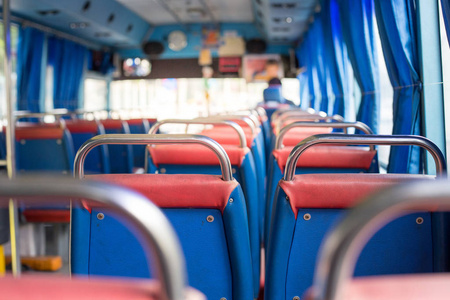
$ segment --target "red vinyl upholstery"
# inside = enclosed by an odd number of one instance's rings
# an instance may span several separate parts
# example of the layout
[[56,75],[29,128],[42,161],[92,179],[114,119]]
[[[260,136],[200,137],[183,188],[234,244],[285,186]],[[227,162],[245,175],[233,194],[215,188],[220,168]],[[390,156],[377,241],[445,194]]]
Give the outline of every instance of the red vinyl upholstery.
[[17,141],[23,140],[42,139],[62,139],[64,134],[64,129],[59,126],[54,125],[50,126],[46,125],[42,126],[38,125],[32,126],[27,126],[21,127],[23,126],[16,127],[15,137]]
[[122,129],[122,120],[116,119],[105,119],[100,121],[102,125],[103,125],[105,129]]
[[[296,144],[307,137],[317,134],[331,133],[333,129],[334,128],[328,127],[296,127],[298,128],[293,128],[288,131],[285,135],[283,139],[283,144],[286,145],[292,145],[287,141],[293,140],[297,141],[293,144],[295,145]],[[272,131],[274,135],[278,135],[278,132],[277,132],[275,127],[273,127]],[[288,124],[284,124],[280,129],[281,129]],[[304,120],[307,121],[312,121],[310,120]],[[299,120],[295,120],[295,122],[297,121]],[[292,123],[294,122],[289,122]]]
[[[344,288],[342,299],[351,300],[418,300],[428,299],[439,300],[450,299],[450,275],[446,274],[428,274],[426,275],[381,276],[356,278],[349,282]],[[313,299],[310,294],[306,299]]]
[[283,145],[288,146],[294,146],[296,145],[303,140],[313,135],[319,134],[323,134],[332,133],[332,128],[328,127],[318,128],[308,127],[305,127],[301,128],[294,128],[288,131],[284,136],[283,141]]
[[[9,276],[0,280],[1,299],[16,300],[41,300],[54,299],[75,300],[84,299],[107,300],[153,300],[162,299],[160,296],[160,288],[157,282],[150,280],[139,280],[97,279],[93,280],[81,279],[72,279],[61,277],[39,275],[41,276],[23,276],[19,279],[15,279]],[[190,288],[186,292],[186,300],[205,300],[205,297],[199,292]]]
[[223,181],[219,176],[207,175],[177,175],[133,174],[103,174],[99,175],[89,175],[85,178],[111,183],[130,188],[141,193],[158,206],[164,208],[208,208],[224,210],[227,203],[232,192],[239,184],[235,181]]
[[36,223],[70,223],[70,211],[61,209],[25,209],[22,214],[27,222]]
[[97,134],[98,130],[98,126],[96,122],[95,121],[85,120],[69,120],[65,121],[65,123],[66,128],[72,133],[88,133]]
[[[130,119],[126,121],[129,125],[141,125],[143,124],[143,120],[145,120],[145,119],[139,118],[135,119]],[[154,123],[158,120],[157,119],[151,118],[150,119],[146,119],[146,120],[150,123]]]
[[[207,136],[213,139],[222,145],[239,145],[239,137],[237,133],[234,129],[230,128],[220,127],[215,128],[211,129],[204,130],[199,134]],[[244,130],[246,138],[247,147],[251,146],[255,137],[256,136],[252,136],[252,135],[250,130]]]
[[280,181],[279,185],[289,198],[290,204],[296,218],[299,208],[348,208],[353,206],[368,195],[400,182],[423,179],[434,179],[434,176],[424,175],[398,174],[304,174],[300,175],[296,175],[293,181]]
[[[371,150],[367,147],[338,146],[320,145],[308,149],[298,158],[297,167],[324,168],[334,168],[369,169],[373,159],[376,154],[376,150]],[[283,173],[289,155],[293,148],[294,147],[285,147],[285,148],[274,150],[273,155]]]
[[[201,145],[191,145],[187,147],[184,145],[156,145],[153,147],[149,147],[153,163],[157,166],[161,164],[188,165],[219,165],[219,160],[213,151],[206,147]],[[248,148],[239,148],[238,146],[230,145],[222,145],[230,159],[231,165],[240,167],[246,154],[250,151]]]

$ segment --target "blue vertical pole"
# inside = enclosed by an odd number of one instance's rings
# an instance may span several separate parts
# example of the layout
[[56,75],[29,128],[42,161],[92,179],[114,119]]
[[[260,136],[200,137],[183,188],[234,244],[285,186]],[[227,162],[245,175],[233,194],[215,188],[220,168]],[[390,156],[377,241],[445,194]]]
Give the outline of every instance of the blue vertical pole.
[[[422,126],[424,135],[435,143],[445,155],[446,154],[445,131],[444,109],[442,65],[439,19],[439,0],[417,0],[416,5],[417,9],[418,41],[421,81],[423,84],[423,89],[421,97],[423,112]],[[432,158],[428,153],[426,163],[426,170],[428,174],[435,174],[436,169]]]
[[[439,0],[416,0],[419,59],[419,63],[421,80],[423,84],[423,88],[421,96],[422,110],[422,122],[423,134],[437,145],[445,155],[446,153],[444,108],[443,85],[442,65],[440,31],[439,20]],[[449,255],[450,243],[449,231],[450,227],[450,214],[437,212],[432,214],[433,253],[434,271],[439,272],[446,272],[450,270],[450,259]],[[427,155],[425,169],[428,174],[435,174],[436,172],[433,160],[430,155]]]

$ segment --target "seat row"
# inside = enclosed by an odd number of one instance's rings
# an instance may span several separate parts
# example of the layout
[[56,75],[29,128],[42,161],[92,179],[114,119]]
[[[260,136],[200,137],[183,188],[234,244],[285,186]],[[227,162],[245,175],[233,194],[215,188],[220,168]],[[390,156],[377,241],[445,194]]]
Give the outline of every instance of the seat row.
[[[17,170],[22,173],[28,172],[45,171],[61,172],[67,174],[72,173],[74,154],[82,145],[87,140],[99,134],[129,134],[148,133],[150,126],[157,120],[151,119],[133,119],[125,121],[117,119],[108,119],[99,121],[79,119],[71,119],[65,120],[61,118],[56,123],[17,122],[15,134],[17,155],[16,156]],[[111,147],[102,147],[91,153],[86,162],[86,171],[93,173],[118,173],[131,172],[136,168],[143,168],[145,146],[137,147],[132,147],[125,145]]]
[[[186,258],[190,284],[212,299],[256,299],[260,293],[261,264],[265,265],[264,299],[295,299],[301,296],[311,284],[316,256],[324,235],[345,212],[370,193],[399,182],[422,179],[433,180],[434,176],[415,175],[378,174],[375,144],[410,144],[423,147],[434,155],[439,176],[445,171],[445,161],[437,146],[422,137],[408,136],[375,136],[363,123],[349,123],[336,116],[330,117],[321,113],[289,110],[274,112],[270,123],[263,111],[259,110],[192,120],[164,120],[155,124],[148,134],[121,135],[109,134],[93,137],[78,150],[74,166],[75,176],[118,184],[138,191],[161,207],[179,235]],[[142,249],[127,229],[103,207],[95,207],[82,203],[72,210],[72,272],[76,274],[146,277],[150,276]],[[440,266],[433,258],[446,251],[438,248],[440,233],[436,231],[436,219],[431,211],[400,219],[398,223],[388,227],[364,251],[356,269],[358,275],[367,275],[434,271]],[[89,154],[107,145],[148,145],[148,153],[144,157],[148,174],[110,174],[88,175],[84,165]],[[206,126],[195,135],[154,134],[168,123],[181,123],[190,127],[196,125]],[[367,135],[332,134],[333,130],[345,130],[352,127],[362,131]],[[410,243],[421,245],[411,251]]]
[[[66,299],[148,299],[175,300],[179,299],[196,300],[206,299],[201,293],[187,286],[186,272],[182,250],[168,219],[149,200],[135,192],[114,185],[84,180],[83,182],[66,178],[27,178],[29,179],[0,180],[0,202],[3,206],[13,197],[29,204],[44,200],[59,205],[63,199],[82,204],[107,209],[111,212],[116,212],[115,217],[121,216],[121,220],[131,224],[133,229],[139,232],[139,239],[146,250],[146,255],[156,273],[159,283],[153,281],[109,279],[66,279],[53,276],[26,276],[19,280],[8,277],[0,279],[1,295],[6,299],[41,299],[45,298]],[[376,234],[377,230],[400,216],[420,211],[450,210],[450,190],[447,180],[424,180],[404,184],[385,190],[358,204],[328,234],[322,246],[314,273],[314,280],[311,288],[304,294],[306,299],[328,300],[343,299],[447,299],[450,295],[449,285],[450,279],[449,274],[396,275],[364,277],[351,279],[358,257],[365,248],[364,244]],[[302,278],[297,278],[297,282],[301,282]],[[297,295],[292,299],[301,299]]]

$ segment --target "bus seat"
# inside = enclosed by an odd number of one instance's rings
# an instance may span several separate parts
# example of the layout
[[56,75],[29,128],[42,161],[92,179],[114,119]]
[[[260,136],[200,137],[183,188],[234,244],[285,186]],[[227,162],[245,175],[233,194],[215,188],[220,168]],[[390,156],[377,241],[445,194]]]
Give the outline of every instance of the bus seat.
[[[161,208],[176,230],[185,254],[190,285],[204,293],[208,299],[253,299],[252,270],[247,217],[244,196],[237,181],[223,181],[219,176],[209,175],[165,175],[143,174],[101,174],[85,176],[86,178],[115,184],[133,189],[144,195]],[[73,273],[78,274],[146,277],[150,276],[143,250],[128,230],[112,216],[106,208],[97,206],[85,206],[85,209],[73,209],[73,235],[72,249],[74,254],[72,259]],[[87,267],[77,259],[81,251],[89,257]],[[100,221],[97,216],[100,212],[104,215]]]
[[[162,300],[179,299],[206,300],[204,295],[188,286],[188,281],[185,262],[180,243],[173,227],[160,209],[144,196],[132,190],[105,183],[58,177],[47,177],[40,174],[34,177],[6,179],[0,181],[0,200],[2,207],[12,198],[19,199],[25,205],[34,206],[41,202],[53,205],[59,205],[70,201],[75,207],[79,207],[81,203],[97,203],[99,207],[103,205],[113,212],[115,217],[124,222],[145,250],[144,254],[149,262],[144,267],[149,268],[153,266],[158,272],[153,280],[137,280],[113,278],[74,277],[49,275],[33,273],[20,276],[14,276],[8,275],[0,280],[1,299],[106,299],[110,300],[139,299],[158,299]],[[19,247],[11,247],[12,255],[18,255]],[[19,225],[14,223],[10,225],[17,231]]]
[[[370,194],[397,183],[413,180],[432,180],[435,176],[392,174],[303,174],[295,176],[293,181],[281,180],[277,188],[270,227],[267,253],[265,299],[291,299],[298,295],[302,295],[312,283],[317,252],[325,234],[346,211]],[[356,266],[356,276],[381,274],[424,273],[433,271],[432,238],[431,214],[427,212],[419,212],[398,219],[379,232],[368,244]],[[417,218],[421,218],[422,222],[416,222]]]
[[290,105],[288,104],[282,104],[278,102],[274,101],[270,101],[270,102],[265,103],[258,105],[258,106],[263,108],[266,112],[268,119],[270,120],[274,112],[280,109],[286,109],[290,108]]
[[[263,227],[263,221],[266,187],[265,185],[266,181],[266,168],[264,139],[261,128],[257,128],[255,133],[252,135],[250,128],[247,126],[242,126],[241,122],[241,126],[244,130],[246,136],[247,144],[250,148],[254,159],[257,179],[258,191],[258,201],[260,221],[260,233],[262,239]],[[233,130],[232,128],[223,126],[215,126],[211,129],[203,130],[200,134],[210,137],[222,145],[239,145],[239,138]],[[237,122],[234,119],[233,122]]]
[[[70,176],[72,174],[74,157],[73,145],[71,136],[69,132],[58,124],[50,124],[28,123],[22,122],[16,128],[15,134],[16,144],[16,160],[18,175],[40,172],[57,173]],[[70,217],[70,213],[67,206],[53,206],[55,205],[36,208],[29,208],[23,207],[22,214],[25,215],[28,222],[47,223],[69,223]]]
[[[110,169],[110,173],[133,173],[133,150],[131,145],[109,145],[108,148],[109,161]],[[100,121],[104,128],[106,134],[130,134],[130,128],[126,122],[118,119],[106,119]]]
[[298,128],[293,128],[288,132],[285,135],[283,139],[283,145],[286,146],[293,146],[297,145],[300,141],[308,137],[313,135],[318,134],[332,133],[333,129],[330,127],[312,128],[314,127],[302,127]]
[[[225,150],[230,160],[233,170],[233,175],[237,181],[241,184],[245,199],[246,208],[248,216],[248,225],[250,233],[250,241],[253,265],[253,273],[255,281],[254,286],[255,298],[259,290],[258,280],[260,273],[260,228],[261,224],[259,212],[260,207],[256,171],[253,155],[249,148],[243,148],[233,145],[221,145]],[[221,175],[220,163],[215,154],[205,147],[198,145],[190,145],[189,147],[177,145],[156,145],[149,148],[151,158],[149,172],[152,173],[158,172],[164,174],[202,174]]]
[[[127,281],[115,279],[104,279],[106,278],[92,280],[80,279],[71,279],[55,276],[36,275],[34,276],[23,276],[19,279],[8,276],[0,280],[1,298],[11,300],[26,300],[57,299],[72,300],[85,299],[108,300],[163,300],[160,296],[160,285],[155,281]],[[191,288],[186,289],[186,300],[205,300],[204,295]]]
[[259,119],[258,119],[261,124],[261,127],[264,139],[264,149],[267,156],[267,152],[266,150],[268,147],[271,139],[270,126],[270,122],[268,117],[265,112],[265,110],[263,110],[263,115],[259,115]]
[[[130,119],[126,121],[129,127],[131,134],[148,134],[151,127],[155,122],[156,124],[156,119],[139,118],[137,119]],[[133,165],[135,168],[145,168],[145,145],[132,145],[133,153],[134,158]]]
[[72,173],[74,156],[72,137],[69,132],[58,125],[38,124],[37,123],[31,124],[20,124],[16,129],[16,157],[17,169],[20,173],[41,171],[52,172],[57,172],[69,175]]
[[[340,146],[321,145],[307,150],[300,157],[297,163],[296,174],[323,173],[367,173],[371,172],[373,167],[376,163],[377,150],[372,150],[368,147]],[[270,220],[272,212],[275,194],[278,183],[282,178],[285,168],[287,160],[291,152],[294,147],[284,147],[284,148],[273,150],[270,158],[267,183],[268,185],[265,211],[264,232],[266,239],[269,232]]]
[[[344,286],[344,299],[351,300],[378,300],[387,299],[410,300],[417,300],[426,299],[441,300],[448,299],[450,295],[450,275],[446,274],[435,274],[419,275],[415,274],[413,275],[392,275],[360,278],[356,278]],[[304,298],[308,300],[313,298]]]
[[[448,223],[442,219],[450,207],[450,191],[446,174],[446,162],[443,155],[434,144],[429,151],[435,156],[436,171],[440,178],[436,180],[411,181],[405,184],[399,184],[394,187],[385,189],[373,196],[366,199],[351,209],[346,216],[327,233],[318,256],[315,272],[313,285],[304,296],[304,299],[359,299],[363,300],[388,299],[439,299],[450,299],[450,275],[440,272],[448,272],[447,264],[449,251],[446,241],[448,234]],[[372,243],[380,232],[398,221],[400,217],[418,213],[418,211],[433,212],[431,225],[433,242],[434,268],[434,273],[422,274],[402,274],[361,277],[354,277],[355,269],[359,264],[358,260],[367,248],[367,242]],[[429,246],[421,244],[413,244],[417,240],[412,238],[409,251],[417,252],[416,248]],[[425,224],[426,220],[418,218],[414,227],[421,227]],[[403,255],[412,255],[406,251]],[[398,239],[404,239],[400,234]],[[429,230],[424,226],[423,231]]]
[[[72,136],[74,148],[75,152],[88,140],[93,137],[100,134],[105,134],[104,128],[95,121],[78,119],[73,120],[65,120],[65,127],[68,129]],[[108,148],[106,145],[99,147],[90,153],[86,158],[85,165],[85,169],[87,173],[109,173],[109,167]]]

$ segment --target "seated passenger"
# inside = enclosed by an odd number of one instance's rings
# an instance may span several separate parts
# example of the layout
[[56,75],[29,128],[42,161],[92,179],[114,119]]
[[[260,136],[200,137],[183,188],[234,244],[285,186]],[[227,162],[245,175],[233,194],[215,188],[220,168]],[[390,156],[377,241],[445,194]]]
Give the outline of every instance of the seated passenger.
[[295,105],[292,101],[285,99],[282,95],[282,84],[280,79],[275,77],[271,79],[268,81],[269,87],[265,89],[263,93],[264,103],[267,104],[270,102],[276,102],[277,106],[279,104],[288,104],[291,106],[295,106]]

